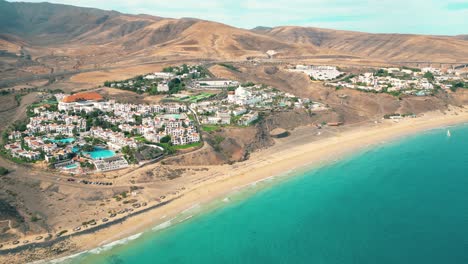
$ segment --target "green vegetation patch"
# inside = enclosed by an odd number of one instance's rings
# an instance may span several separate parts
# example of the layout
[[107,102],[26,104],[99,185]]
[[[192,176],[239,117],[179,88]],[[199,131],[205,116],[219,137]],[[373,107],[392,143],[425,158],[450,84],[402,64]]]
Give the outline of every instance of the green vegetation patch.
[[147,160],[151,160],[159,157],[163,155],[163,151],[160,149],[156,147],[150,146],[143,146],[138,149],[138,153],[135,155],[137,155],[139,159]]
[[203,125],[202,128],[203,131],[208,132],[218,131],[222,128],[220,126],[214,125]]
[[193,143],[185,145],[180,145],[174,146],[173,145],[174,149],[179,150],[192,148],[201,147],[202,145],[202,143],[200,142],[195,142],[197,143]]
[[209,93],[200,93],[200,94],[189,97],[188,101],[192,103],[195,103],[212,98],[215,94]]
[[5,175],[9,173],[9,170],[7,168],[1,167],[0,168],[0,176],[1,176]]
[[410,70],[414,72],[421,72],[421,69],[411,67],[405,66],[403,66],[402,69]]
[[451,85],[450,89],[452,92],[456,92],[457,90],[461,88],[462,89],[468,89],[468,83],[463,83],[465,82],[457,81],[459,82],[455,82],[451,83],[452,87]]
[[182,103],[196,103],[202,101],[207,100],[215,96],[215,94],[211,93],[200,93],[195,95],[182,97],[179,98],[175,97],[169,97],[164,99],[163,101],[177,102]]
[[60,231],[57,235],[57,237],[59,237],[63,235],[69,231],[67,230],[64,230]]
[[251,87],[255,86],[255,83],[251,82],[247,82],[240,85],[243,87]]
[[221,152],[222,149],[220,145],[225,139],[223,136],[217,135],[212,139],[210,139],[209,143],[213,146],[214,150],[218,152]]
[[121,149],[122,155],[123,153],[127,161],[131,164],[138,164],[138,161],[136,157],[137,150],[128,146],[125,146]]
[[49,98],[51,99],[44,100],[40,102],[32,104],[31,107],[35,108],[40,107],[46,105],[51,105],[49,106],[58,105],[58,101],[57,101],[54,96],[54,98]]
[[222,66],[230,70],[237,72],[241,72],[238,68],[233,65],[225,63],[219,63],[218,65]]
[[423,77],[428,79],[428,80],[432,82],[436,79],[435,78],[434,74],[430,72],[426,72],[423,76]]

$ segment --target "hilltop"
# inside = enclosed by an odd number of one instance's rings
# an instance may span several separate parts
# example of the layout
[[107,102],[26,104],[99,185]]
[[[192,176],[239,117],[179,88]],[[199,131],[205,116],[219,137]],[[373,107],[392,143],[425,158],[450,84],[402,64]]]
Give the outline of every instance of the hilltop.
[[306,27],[278,27],[269,29],[256,29],[254,31],[288,43],[295,44],[312,45],[322,50],[326,49],[341,53],[365,58],[384,59],[391,62],[413,62],[417,61],[440,62],[456,62],[468,59],[468,44],[466,35],[457,37],[445,36],[415,35],[405,34],[375,34],[359,32],[335,30]]

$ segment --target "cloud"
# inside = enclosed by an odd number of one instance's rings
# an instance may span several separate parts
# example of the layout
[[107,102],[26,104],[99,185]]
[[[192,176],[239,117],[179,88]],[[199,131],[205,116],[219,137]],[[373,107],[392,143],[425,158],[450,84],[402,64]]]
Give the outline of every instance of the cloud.
[[[468,3],[464,0],[450,0],[446,1],[432,0],[296,0],[239,0],[235,1],[225,0],[182,0],[172,1],[150,0],[134,0],[130,1],[118,0],[51,0],[51,2],[115,10],[126,13],[139,14],[143,13],[157,16],[178,18],[183,17],[193,17],[220,22],[239,27],[250,28],[257,26],[269,26],[292,25],[309,26],[383,33],[460,34],[466,34],[468,26]],[[38,3],[44,0],[31,0]]]

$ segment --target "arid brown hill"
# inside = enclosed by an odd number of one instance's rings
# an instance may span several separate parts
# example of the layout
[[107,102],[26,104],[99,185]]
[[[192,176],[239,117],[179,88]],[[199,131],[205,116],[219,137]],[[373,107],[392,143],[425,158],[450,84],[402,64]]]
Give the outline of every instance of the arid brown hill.
[[[159,59],[201,59],[242,60],[248,57],[266,57],[267,50],[275,50],[278,58],[284,57],[331,56],[348,56],[372,60],[405,61],[468,62],[468,42],[464,36],[455,37],[388,34],[377,34],[299,27],[280,27],[274,28],[260,27],[253,30],[240,29],[219,23],[190,18],[176,19],[164,18],[146,15],[128,15],[113,11],[46,3],[7,2],[0,0],[0,40],[4,42],[3,46],[14,45],[24,42],[25,51],[32,55],[33,59],[47,55],[52,56],[62,56],[58,59],[65,61],[63,66],[77,60],[75,68],[93,64],[112,64],[119,63],[130,64]],[[37,61],[46,64],[52,57],[47,57]]]
[[427,61],[438,62],[466,62],[468,59],[468,39],[466,35],[454,37],[446,36],[413,35],[403,34],[374,34],[359,32],[334,30],[304,27],[278,27],[274,28],[257,28],[252,31],[267,35],[279,40],[289,43],[300,44],[310,44],[322,49],[328,49],[340,53],[362,57],[368,57],[378,59],[385,59],[392,62],[419,61],[423,62]]
[[286,43],[267,36],[217,23],[188,18],[180,19],[170,19],[144,15],[127,15],[112,11],[105,11],[96,9],[46,3],[28,3],[8,2],[0,0],[0,31],[4,35],[0,38],[5,41],[7,37],[16,36],[21,38],[31,46],[54,47],[58,46],[67,48],[78,44],[90,53],[99,48],[106,47],[109,52],[122,51],[124,55],[132,53],[136,55],[155,56],[169,56],[175,54],[198,58],[209,58],[232,59],[249,56],[265,56],[265,52],[272,49],[293,55],[301,51],[316,52],[312,47]]

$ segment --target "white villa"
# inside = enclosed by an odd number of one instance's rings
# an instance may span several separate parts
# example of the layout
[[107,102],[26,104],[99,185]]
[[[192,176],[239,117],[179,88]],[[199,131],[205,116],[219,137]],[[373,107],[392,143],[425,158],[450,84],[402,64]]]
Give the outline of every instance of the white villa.
[[253,105],[261,101],[262,101],[262,97],[258,96],[253,96],[252,92],[245,88],[241,86],[239,86],[234,92],[234,93],[230,92],[227,99],[229,103],[231,103],[239,105]]
[[167,82],[161,82],[159,83],[158,83],[157,87],[157,91],[160,92],[167,92],[169,91],[169,87]]

